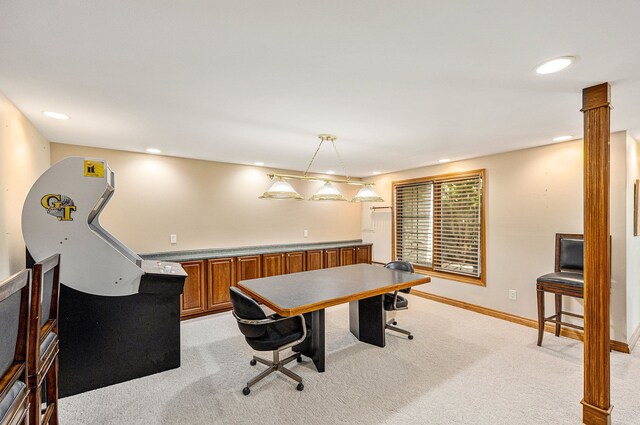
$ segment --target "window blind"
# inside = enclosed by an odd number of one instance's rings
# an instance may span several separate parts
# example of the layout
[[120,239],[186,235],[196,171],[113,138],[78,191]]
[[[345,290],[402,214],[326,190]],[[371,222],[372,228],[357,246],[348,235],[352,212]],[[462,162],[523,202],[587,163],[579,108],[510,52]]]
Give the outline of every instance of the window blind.
[[436,206],[434,213],[434,259],[433,266],[434,270],[442,271],[475,277],[481,277],[481,206],[482,186],[481,175],[456,179],[452,178],[434,181],[434,202]]
[[394,220],[395,230],[394,237],[395,259],[438,271],[479,278],[482,273],[482,202],[482,173],[468,174],[428,178],[421,181],[404,183],[394,185]]
[[433,182],[420,183],[396,186],[394,197],[395,227],[395,251],[396,259],[432,268],[433,252]]

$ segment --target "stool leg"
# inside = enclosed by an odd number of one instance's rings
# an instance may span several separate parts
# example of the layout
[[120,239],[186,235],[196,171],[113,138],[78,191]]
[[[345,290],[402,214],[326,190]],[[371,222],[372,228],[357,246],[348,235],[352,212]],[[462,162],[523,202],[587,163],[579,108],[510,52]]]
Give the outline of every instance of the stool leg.
[[[30,387],[29,398],[30,407],[29,410],[29,425],[41,425],[41,405],[42,401],[41,394],[41,386],[36,386],[31,388]],[[32,377],[35,379],[37,377]]]
[[538,337],[537,346],[541,346],[543,338],[545,321],[544,318],[545,313],[544,296],[544,291],[538,287],[537,290],[538,317]]
[[556,318],[555,335],[556,337],[560,336],[561,326],[559,322],[563,319],[561,314],[562,308],[562,295],[560,294],[555,294],[555,308]]
[[53,412],[50,418],[49,425],[59,425],[58,418],[58,367],[59,369],[58,357],[56,356],[48,371],[46,375],[46,386],[47,408],[52,405]]

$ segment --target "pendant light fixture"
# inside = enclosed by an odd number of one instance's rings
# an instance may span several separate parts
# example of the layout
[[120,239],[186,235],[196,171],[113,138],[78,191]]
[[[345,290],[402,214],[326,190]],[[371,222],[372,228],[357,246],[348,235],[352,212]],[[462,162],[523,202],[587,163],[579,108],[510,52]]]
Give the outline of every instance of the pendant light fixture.
[[348,201],[331,182],[327,181],[309,200],[316,201]]
[[302,200],[303,198],[300,194],[296,192],[290,184],[281,178],[275,178],[274,182],[270,188],[263,195],[258,198],[262,199],[285,200]]
[[[320,141],[316,150],[303,175],[267,174],[274,182],[269,190],[259,197],[261,199],[295,199],[299,200],[303,198],[284,180],[291,179],[314,181],[323,181],[324,185],[308,200],[317,201],[348,201],[333,184],[340,183],[363,186],[352,200],[352,202],[383,202],[383,200],[373,189],[373,183],[356,181],[352,181],[347,172],[344,164],[335,144],[336,136],[329,134],[319,134]],[[331,142],[336,155],[346,177],[346,180],[323,178],[309,176],[308,173],[321,147],[324,142]]]
[[372,185],[367,184],[360,189],[356,195],[352,200],[352,202],[385,202],[373,189]]

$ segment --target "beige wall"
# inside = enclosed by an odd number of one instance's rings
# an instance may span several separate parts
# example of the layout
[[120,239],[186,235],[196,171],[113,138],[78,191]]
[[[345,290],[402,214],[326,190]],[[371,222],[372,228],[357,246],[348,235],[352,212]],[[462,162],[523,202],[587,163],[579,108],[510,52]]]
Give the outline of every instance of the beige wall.
[[[487,283],[486,287],[436,278],[429,284],[418,288],[427,292],[530,318],[537,318],[535,281],[538,276],[554,270],[554,233],[583,233],[583,144],[581,140],[427,167],[372,178],[379,194],[390,202],[392,198],[391,185],[393,181],[460,171],[485,168],[487,173],[486,190]],[[625,219],[626,179],[625,170],[626,132],[611,135],[611,228],[613,248],[612,283],[612,338],[626,342],[626,223]],[[391,260],[391,210],[372,211],[366,205],[362,212],[363,239],[372,242],[374,261],[385,262]],[[517,290],[517,301],[508,300],[508,289]],[[572,302],[569,307],[578,312],[582,311],[582,303]],[[552,308],[550,297],[547,305]]]
[[[100,218],[103,227],[138,253],[285,243],[300,243],[360,239],[360,205],[347,202],[275,201],[261,200],[257,197],[269,188],[271,181],[265,174],[273,170],[266,168],[110,150],[52,143],[51,156],[52,164],[68,156],[81,156],[107,159],[110,168],[116,173],[116,191]],[[292,181],[292,185],[306,198],[310,197],[322,183],[315,182]],[[341,185],[346,197],[355,195],[358,187]],[[170,234],[177,234],[178,245],[170,245]],[[303,237],[304,229],[308,230],[308,238]]]
[[0,279],[5,278],[25,267],[25,249],[21,229],[21,213],[24,201],[31,186],[35,181],[49,166],[50,156],[49,143],[31,124],[22,114],[4,95],[0,93]]
[[636,180],[640,178],[640,144],[629,135],[627,135],[627,180],[626,184],[627,204],[626,212],[627,260],[627,335],[629,341],[640,325],[640,236],[634,236],[634,185]]

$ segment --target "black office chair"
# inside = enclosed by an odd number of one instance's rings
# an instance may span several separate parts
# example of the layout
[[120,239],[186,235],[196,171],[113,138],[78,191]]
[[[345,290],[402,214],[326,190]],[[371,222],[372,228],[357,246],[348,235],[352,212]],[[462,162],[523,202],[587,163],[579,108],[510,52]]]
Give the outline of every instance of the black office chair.
[[250,363],[253,367],[258,361],[269,368],[249,381],[243,391],[243,395],[249,395],[250,387],[275,371],[279,371],[298,382],[296,389],[301,392],[304,388],[302,378],[283,366],[296,359],[298,363],[302,361],[301,354],[297,352],[284,359],[279,358],[280,352],[288,348],[292,348],[304,342],[307,336],[307,326],[303,316],[281,317],[276,314],[267,317],[258,303],[249,297],[236,287],[230,287],[230,293],[234,316],[238,323],[240,330],[245,336],[247,342],[255,351],[273,351],[273,362],[254,356]]
[[[405,289],[397,290],[393,293],[388,293],[384,294],[384,306],[385,312],[394,312],[400,310],[404,310],[408,309],[408,301],[405,297],[399,296],[397,292],[410,293],[411,288],[407,288]],[[386,264],[385,268],[413,273],[414,269],[411,263],[400,261],[393,261]],[[396,327],[397,321],[393,318],[389,320],[386,320],[385,328],[408,336],[408,339],[413,340],[413,335],[409,331]]]

